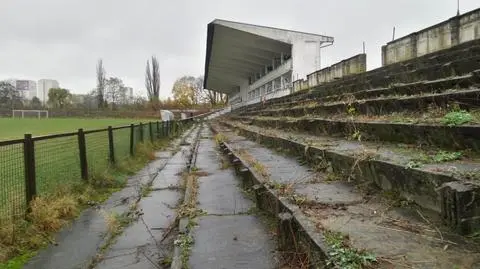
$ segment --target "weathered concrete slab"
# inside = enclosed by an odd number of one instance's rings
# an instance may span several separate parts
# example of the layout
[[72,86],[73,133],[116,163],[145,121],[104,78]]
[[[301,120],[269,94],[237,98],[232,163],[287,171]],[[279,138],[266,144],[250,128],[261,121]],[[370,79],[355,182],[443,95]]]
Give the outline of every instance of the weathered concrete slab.
[[199,177],[199,184],[198,208],[205,210],[209,214],[234,214],[245,213],[253,206],[253,202],[243,196],[238,187],[239,182],[235,179],[233,171],[229,170],[219,170],[214,174],[205,177]]
[[146,224],[152,229],[161,228],[165,228],[176,219],[176,213],[175,209],[182,195],[179,191],[173,190],[163,190],[161,191],[154,191],[150,193],[147,197],[142,198],[137,207],[142,210],[144,214],[143,218]]
[[257,144],[250,141],[237,141],[231,145],[238,148],[247,149],[250,155],[263,165],[271,175],[270,178],[279,183],[298,183],[305,182],[315,175],[308,166],[299,166],[296,159],[279,155],[270,149],[261,147]]
[[218,153],[215,149],[216,143],[212,140],[204,139],[199,140],[198,153],[196,160],[195,166],[205,172],[210,173],[214,173],[218,170],[220,162],[220,157]]
[[332,182],[330,183],[326,183],[304,184],[299,185],[295,187],[295,192],[306,196],[308,200],[317,202],[318,203],[335,205],[336,204],[345,204],[360,203],[363,199],[362,195],[357,192],[354,192],[354,185],[349,185],[344,182]]
[[198,218],[198,226],[194,230],[194,237],[196,242],[192,248],[190,259],[190,268],[195,269],[207,269],[247,268],[264,269],[277,268],[274,258],[273,251],[275,247],[273,241],[267,234],[267,232],[257,218],[253,216],[239,215],[235,216],[206,216]]
[[135,269],[159,269],[158,264],[161,259],[163,255],[159,255],[159,249],[154,245],[149,245],[136,249],[129,249],[119,250],[115,251],[104,257],[104,259],[94,268],[101,269],[116,269],[120,268]]
[[106,226],[104,217],[100,212],[93,209],[86,209],[81,215],[69,228],[64,229],[57,235],[56,240],[59,244],[56,246],[51,245],[37,256],[32,259],[23,267],[27,269],[52,268],[61,268],[82,269],[86,267],[90,261],[89,257],[94,257],[103,242],[103,236],[106,231]]

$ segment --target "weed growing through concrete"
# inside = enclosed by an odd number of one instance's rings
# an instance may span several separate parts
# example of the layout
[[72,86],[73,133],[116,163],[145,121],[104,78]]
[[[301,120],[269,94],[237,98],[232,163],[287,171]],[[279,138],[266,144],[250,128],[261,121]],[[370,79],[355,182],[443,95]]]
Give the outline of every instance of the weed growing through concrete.
[[178,239],[174,241],[175,245],[180,247],[181,251],[181,260],[183,265],[182,269],[187,269],[189,268],[189,264],[188,262],[190,253],[192,246],[194,243],[194,238],[188,234],[181,234]]
[[468,112],[464,110],[460,110],[458,111],[453,111],[446,114],[441,121],[442,123],[446,125],[451,126],[461,125],[473,121],[473,119],[472,115]]
[[440,151],[432,157],[433,161],[437,163],[452,161],[460,159],[462,157],[462,153],[460,152],[454,152]]
[[325,240],[330,249],[329,253],[329,258],[326,264],[335,268],[348,269],[360,269],[367,268],[378,261],[374,254],[364,251],[358,250],[350,246],[348,241],[348,237],[336,232],[329,231],[325,231],[324,234]]
[[243,149],[237,149],[236,152],[240,158],[244,159],[254,170],[268,180],[270,176],[270,175],[266,167],[245,150]]
[[214,139],[217,144],[218,145],[224,142],[228,142],[228,138],[223,134],[219,133],[215,135]]

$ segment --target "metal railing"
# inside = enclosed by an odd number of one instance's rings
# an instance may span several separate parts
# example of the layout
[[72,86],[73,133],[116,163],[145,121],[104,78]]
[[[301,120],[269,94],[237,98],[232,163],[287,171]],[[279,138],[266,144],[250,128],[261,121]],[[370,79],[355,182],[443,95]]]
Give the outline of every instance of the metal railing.
[[183,120],[173,121],[159,121],[115,127],[110,126],[104,129],[88,130],[79,129],[75,132],[33,137],[31,134],[25,134],[23,139],[0,141],[0,221],[8,219],[24,217],[30,201],[37,195],[45,195],[51,193],[61,185],[68,185],[85,182],[96,173],[100,173],[104,171],[127,158],[134,156],[137,145],[145,141],[151,142],[177,134],[195,121],[206,117],[217,111],[204,114]]

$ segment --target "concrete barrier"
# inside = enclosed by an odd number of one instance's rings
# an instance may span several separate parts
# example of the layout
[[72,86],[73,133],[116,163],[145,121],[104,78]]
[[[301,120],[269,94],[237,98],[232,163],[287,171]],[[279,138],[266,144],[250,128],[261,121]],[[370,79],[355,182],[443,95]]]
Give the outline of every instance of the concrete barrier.
[[462,43],[477,39],[480,39],[480,8],[458,16],[453,17],[447,20],[401,38],[391,41],[382,47],[382,64],[383,66],[415,58],[441,50],[447,49]]

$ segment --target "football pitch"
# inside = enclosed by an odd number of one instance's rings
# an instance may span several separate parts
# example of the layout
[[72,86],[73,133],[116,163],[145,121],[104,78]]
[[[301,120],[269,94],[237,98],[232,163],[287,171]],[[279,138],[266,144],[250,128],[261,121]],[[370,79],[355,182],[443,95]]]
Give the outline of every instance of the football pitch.
[[24,138],[24,134],[32,134],[32,136],[36,136],[63,133],[74,132],[81,128],[85,130],[102,129],[110,126],[114,127],[135,123],[154,121],[154,119],[123,119],[103,118],[99,119],[73,118],[50,118],[46,119],[26,118],[0,118],[0,141],[4,140]]
[[[81,167],[78,134],[65,136],[58,136],[47,139],[39,139],[34,142],[34,165],[37,195],[49,194],[59,186],[81,183]],[[148,141],[158,136],[156,132],[159,125],[144,125],[141,129],[138,123],[154,122],[153,120],[139,119],[91,119],[69,118],[29,119],[0,118],[0,142],[23,138],[25,134],[31,134],[35,137],[45,135],[77,132],[80,127],[86,131],[104,129],[109,126],[116,127],[136,124],[134,131],[134,144],[144,139]],[[26,199],[25,192],[26,188],[24,143],[20,141],[4,142],[0,147],[0,225],[3,219],[22,215],[26,208]],[[109,137],[107,131],[89,132],[84,135],[86,156],[89,174],[94,175],[106,170],[110,165]],[[130,156],[131,134],[131,127],[112,130],[113,154],[116,162],[120,162]]]

